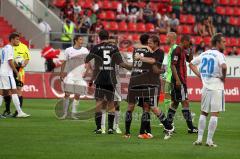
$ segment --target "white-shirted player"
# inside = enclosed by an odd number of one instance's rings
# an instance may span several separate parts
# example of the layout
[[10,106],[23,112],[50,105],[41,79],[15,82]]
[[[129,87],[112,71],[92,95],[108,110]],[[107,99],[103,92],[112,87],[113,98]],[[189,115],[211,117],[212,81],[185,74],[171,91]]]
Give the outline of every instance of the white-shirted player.
[[[84,73],[86,72],[84,63],[84,59],[89,52],[88,48],[82,47],[83,41],[83,37],[77,34],[74,38],[74,44],[73,46],[66,49],[64,55],[64,62],[61,67],[60,78],[64,83],[64,90],[65,94],[63,106],[64,106],[64,112],[63,116],[59,119],[64,119],[67,117],[68,111],[70,94],[74,94],[74,99],[72,105],[71,117],[74,119],[78,119],[75,115],[77,112],[77,106],[79,103],[80,95],[85,94],[86,86],[87,88],[87,83],[84,79]],[[66,69],[66,73],[64,73],[65,67]]]
[[1,61],[0,66],[0,106],[2,105],[3,97],[3,90],[5,90],[10,91],[10,92],[12,95],[12,99],[18,114],[16,117],[19,117],[24,118],[30,116],[22,111],[17,93],[16,84],[13,73],[13,70],[16,75],[17,75],[18,78],[20,78],[19,73],[15,67],[13,57],[14,57],[14,53],[13,46],[19,43],[19,35],[15,33],[11,33],[9,37],[9,41],[10,43],[5,46],[1,51],[0,57]]
[[[198,136],[197,140],[192,144],[197,145],[202,145],[202,141],[205,127],[206,127],[206,119],[209,112],[211,115],[208,127],[208,133],[207,138],[206,145],[212,147],[218,147],[214,143],[212,139],[217,126],[219,112],[225,111],[224,90],[224,84],[226,75],[227,67],[225,57],[223,53],[225,47],[226,41],[221,33],[216,33],[212,38],[211,42],[213,48],[204,52],[197,57],[193,59],[189,65],[191,69],[202,81],[203,86],[202,90],[201,107],[201,114],[199,119],[198,132]],[[197,66],[199,66],[199,71],[197,67]]]

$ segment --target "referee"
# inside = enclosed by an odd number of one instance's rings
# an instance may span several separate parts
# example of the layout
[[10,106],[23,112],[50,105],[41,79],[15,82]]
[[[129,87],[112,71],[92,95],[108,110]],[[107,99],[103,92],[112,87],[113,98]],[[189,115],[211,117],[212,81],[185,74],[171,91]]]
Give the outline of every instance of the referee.
[[[17,57],[22,57],[24,60],[23,64],[19,67],[16,67],[20,75],[20,79],[17,79],[16,75],[14,75],[15,80],[16,82],[18,95],[20,103],[20,106],[21,108],[23,103],[22,88],[24,84],[25,78],[25,74],[24,67],[26,67],[29,62],[30,58],[30,55],[28,47],[24,44],[20,42],[17,45],[13,46],[14,50],[14,59],[19,58]],[[6,108],[3,114],[3,116],[8,117],[10,117],[11,115],[10,107],[11,101],[11,94],[10,96],[9,92],[4,92],[5,95],[4,98]],[[15,111],[15,112],[12,116],[15,117],[17,116],[17,111]],[[19,33],[12,33],[19,36],[20,36]]]

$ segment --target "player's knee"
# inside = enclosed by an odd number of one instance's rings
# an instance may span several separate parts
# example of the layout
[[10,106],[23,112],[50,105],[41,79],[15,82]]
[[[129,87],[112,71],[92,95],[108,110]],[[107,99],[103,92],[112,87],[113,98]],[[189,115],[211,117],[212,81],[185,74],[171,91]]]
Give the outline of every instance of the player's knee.
[[75,94],[74,97],[75,100],[80,100],[80,95]]
[[71,97],[70,96],[70,94],[69,93],[65,93],[64,97],[67,98]]

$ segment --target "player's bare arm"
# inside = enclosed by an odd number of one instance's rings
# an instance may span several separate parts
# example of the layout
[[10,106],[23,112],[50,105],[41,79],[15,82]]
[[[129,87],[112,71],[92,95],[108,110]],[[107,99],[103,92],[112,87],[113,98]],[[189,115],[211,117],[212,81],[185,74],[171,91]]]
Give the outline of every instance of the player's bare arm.
[[60,78],[62,82],[65,76],[64,71],[66,65],[66,61],[64,61],[61,66],[60,77]]
[[156,74],[161,74],[165,73],[165,70],[164,69],[160,69],[162,68],[156,65],[152,65],[154,66],[151,68],[153,68],[153,72]]
[[24,62],[21,67],[26,67],[28,65],[29,61],[30,60],[24,60]]
[[8,60],[8,62],[13,71],[17,76],[18,79],[20,79],[20,77],[19,73],[16,68],[12,59],[10,60]]
[[155,64],[156,62],[157,61],[153,58],[149,57],[144,57],[137,53],[136,53],[134,57],[134,59],[138,61],[139,60],[143,62],[151,64]]
[[178,76],[176,68],[174,64],[171,64],[172,73],[174,78],[175,78],[176,82],[176,86],[179,87],[181,86],[181,82],[179,76]]
[[221,65],[222,69],[222,77],[220,78],[224,83],[225,81],[227,69],[227,65],[225,63]]
[[201,79],[201,76],[199,71],[198,70],[197,66],[192,64],[191,62],[189,65],[190,68],[194,73],[197,77]]
[[128,70],[132,70],[132,66],[133,68],[132,64],[127,63],[123,62],[118,65]]

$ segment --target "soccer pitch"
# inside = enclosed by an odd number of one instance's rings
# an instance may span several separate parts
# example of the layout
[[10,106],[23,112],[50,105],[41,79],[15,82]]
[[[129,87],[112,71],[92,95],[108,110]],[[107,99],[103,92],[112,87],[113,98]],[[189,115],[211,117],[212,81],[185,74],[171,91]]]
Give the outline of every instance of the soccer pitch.
[[[239,103],[234,104],[226,103],[226,112],[220,115],[217,130],[215,134],[214,141],[218,144],[218,148],[209,148],[205,146],[193,146],[192,143],[196,138],[196,134],[187,134],[187,129],[186,124],[179,109],[175,120],[176,132],[170,140],[164,141],[163,138],[162,128],[159,126],[159,122],[152,116],[153,121],[151,121],[153,137],[155,138],[146,140],[138,139],[137,137],[140,125],[140,121],[141,109],[136,107],[135,111],[136,115],[132,123],[132,137],[128,140],[117,134],[111,135],[105,134],[101,135],[97,135],[93,133],[95,126],[93,119],[87,120],[56,120],[54,108],[58,100],[40,99],[29,99],[24,101],[24,111],[33,115],[29,118],[25,119],[17,119],[9,118],[0,120],[0,159],[14,159],[18,158],[31,159],[55,159],[78,158],[89,159],[87,158],[106,159],[130,159],[141,158],[152,159],[150,158],[184,159],[188,158],[195,159],[199,158],[208,159],[225,159],[229,158],[234,159],[238,159],[240,155],[240,131],[239,116],[240,108]],[[200,107],[199,103],[191,103],[191,110],[196,113],[194,124],[197,125]],[[95,101],[80,101],[80,110],[87,109],[89,105],[93,106]],[[120,128],[124,131],[124,122],[123,115],[125,112],[127,104],[123,101],[121,104],[122,115]],[[1,113],[3,110],[3,105],[0,109]],[[204,142],[206,138],[206,131],[205,133]]]

